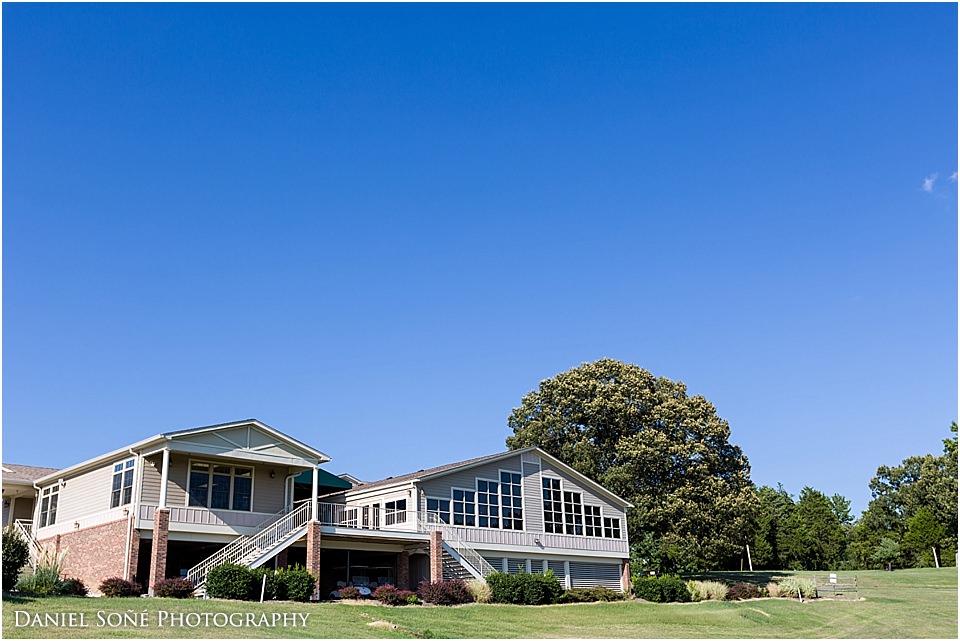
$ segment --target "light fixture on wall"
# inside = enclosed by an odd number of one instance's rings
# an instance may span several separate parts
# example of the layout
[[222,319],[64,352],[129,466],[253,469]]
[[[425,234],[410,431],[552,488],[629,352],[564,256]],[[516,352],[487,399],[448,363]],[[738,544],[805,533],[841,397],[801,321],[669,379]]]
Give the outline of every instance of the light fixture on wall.
[[274,470],[270,470],[269,475],[270,478],[275,478],[276,475]]

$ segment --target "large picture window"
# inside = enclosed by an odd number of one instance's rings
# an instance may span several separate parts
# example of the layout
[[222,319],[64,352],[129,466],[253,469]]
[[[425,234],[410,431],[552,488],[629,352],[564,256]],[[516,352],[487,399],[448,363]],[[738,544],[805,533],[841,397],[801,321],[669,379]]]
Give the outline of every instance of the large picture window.
[[59,495],[59,485],[55,485],[44,489],[41,493],[41,498],[39,518],[39,527],[47,527],[45,526],[55,525]]
[[522,494],[521,489],[521,477],[519,473],[500,471],[500,481],[502,513],[502,529],[523,530]]
[[385,503],[385,525],[388,526],[406,522],[406,499],[402,499],[400,500],[390,501]]
[[126,505],[131,503],[134,478],[135,459],[129,459],[129,460],[115,464],[113,470],[112,484],[110,504],[110,508],[115,508],[121,505]]
[[563,493],[564,499],[565,534],[583,535],[582,493],[568,491]]
[[548,533],[563,533],[563,513],[561,487],[559,479],[549,478],[543,478],[542,483],[544,518],[544,531]]
[[601,507],[594,505],[585,505],[584,510],[585,532],[586,536],[602,537],[601,516]]
[[189,505],[237,511],[252,511],[252,494],[253,468],[216,464],[204,462],[191,462],[188,487]]
[[478,479],[477,482],[477,520],[480,527],[500,528],[499,507],[500,503],[499,488],[498,482],[490,480]]

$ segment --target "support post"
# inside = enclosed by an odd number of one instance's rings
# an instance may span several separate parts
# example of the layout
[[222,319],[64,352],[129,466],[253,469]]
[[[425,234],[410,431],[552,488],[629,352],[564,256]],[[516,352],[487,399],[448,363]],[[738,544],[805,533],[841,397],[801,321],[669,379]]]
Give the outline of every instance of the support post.
[[430,531],[430,579],[431,583],[443,580],[442,549],[442,533],[438,530]]
[[168,545],[170,511],[166,508],[157,508],[154,514],[154,521],[149,582],[149,596],[155,596],[155,587],[158,582],[166,578],[167,549]]
[[315,521],[319,521],[318,506],[318,492],[319,470],[317,466],[314,465],[312,479],[312,499],[311,518]]
[[319,596],[320,575],[321,567],[321,524],[317,521],[312,521],[308,524],[307,531],[307,559],[306,557],[307,570],[316,577],[316,581],[314,585],[312,600],[317,600]]
[[14,522],[15,505],[17,497],[13,496],[10,501],[7,526],[12,526]]
[[397,563],[397,589],[410,590],[409,569],[409,551],[404,550],[398,554]]
[[166,508],[167,494],[167,490],[169,475],[170,449],[164,449],[162,453],[161,478],[159,501],[158,508]]
[[632,588],[631,580],[630,565],[629,560],[624,560],[622,565],[621,586],[622,590],[625,594],[629,594]]

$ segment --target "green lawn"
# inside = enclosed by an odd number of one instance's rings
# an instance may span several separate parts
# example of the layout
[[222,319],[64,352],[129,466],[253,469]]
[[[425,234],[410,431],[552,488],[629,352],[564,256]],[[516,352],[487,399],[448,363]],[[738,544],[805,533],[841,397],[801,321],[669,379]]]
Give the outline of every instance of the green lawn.
[[[469,605],[452,608],[432,607],[391,608],[369,605],[272,603],[266,605],[212,600],[180,601],[161,599],[83,599],[79,598],[5,599],[3,607],[3,637],[12,638],[186,637],[191,638],[409,638],[413,637],[458,638],[599,638],[958,638],[957,573],[955,568],[850,573],[859,578],[861,601],[816,600],[804,603],[783,599],[660,605],[632,601],[628,602],[532,607],[489,605]],[[236,620],[265,615],[308,615],[306,627],[174,627],[157,625],[161,612],[192,613],[220,614],[220,622],[233,612]],[[31,613],[86,612],[87,628],[15,627],[16,610]],[[97,612],[114,613],[115,620],[129,610],[129,614],[145,612],[147,627],[97,627]],[[767,574],[726,573],[723,578],[766,582]]]

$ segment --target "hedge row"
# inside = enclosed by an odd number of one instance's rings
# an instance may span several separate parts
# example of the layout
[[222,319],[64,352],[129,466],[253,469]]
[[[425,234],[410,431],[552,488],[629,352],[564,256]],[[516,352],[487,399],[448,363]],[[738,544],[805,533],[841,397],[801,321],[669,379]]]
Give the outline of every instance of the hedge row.
[[263,567],[252,569],[236,564],[225,564],[214,568],[207,574],[206,585],[207,594],[212,597],[239,600],[259,600],[262,589],[264,600],[282,600],[307,601],[313,596],[317,578],[301,566],[281,568],[275,572],[271,569]]

